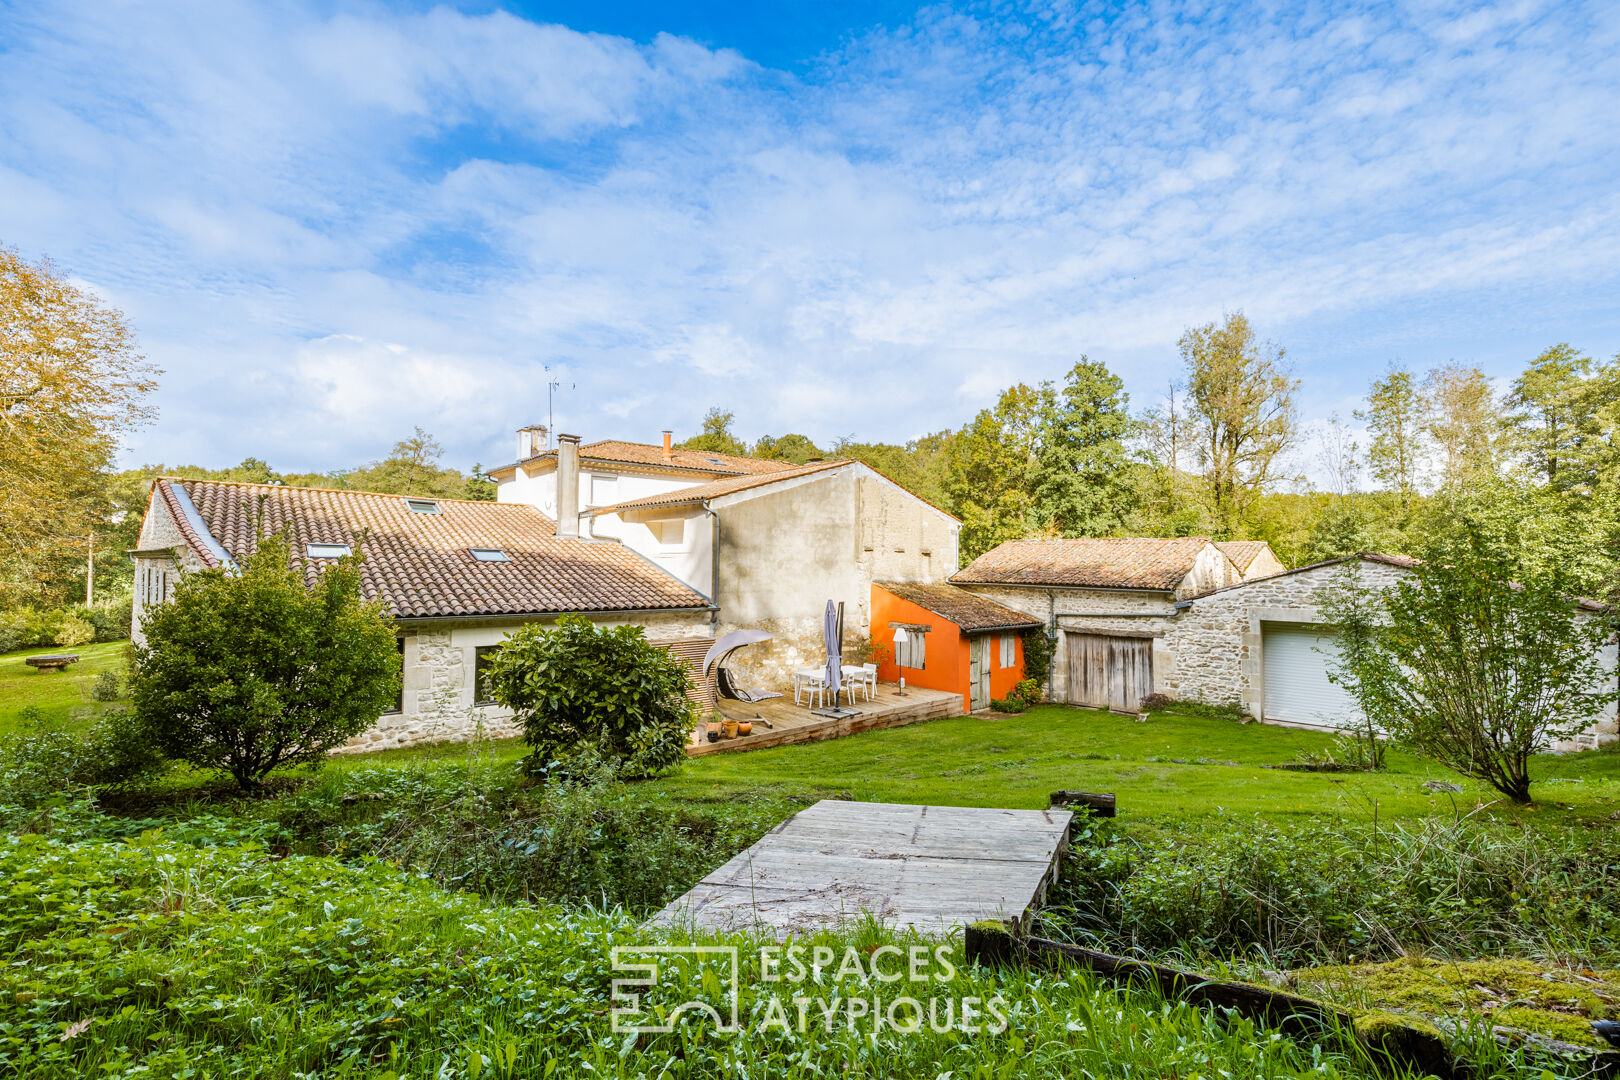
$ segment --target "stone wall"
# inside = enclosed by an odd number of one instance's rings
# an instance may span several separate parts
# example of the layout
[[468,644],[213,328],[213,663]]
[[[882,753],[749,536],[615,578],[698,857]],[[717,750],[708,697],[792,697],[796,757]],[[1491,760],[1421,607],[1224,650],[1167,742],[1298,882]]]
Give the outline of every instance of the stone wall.
[[1268,622],[1312,624],[1324,621],[1319,610],[1324,589],[1351,579],[1371,588],[1385,587],[1397,580],[1403,571],[1381,563],[1361,561],[1316,567],[1253,581],[1196,598],[1168,628],[1163,645],[1172,660],[1158,689],[1177,698],[1238,707],[1257,719],[1262,719],[1263,687],[1262,624]]
[[[335,753],[365,752],[438,742],[471,740],[481,731],[489,738],[513,737],[521,733],[509,710],[493,705],[478,705],[473,698],[477,647],[497,645],[510,633],[530,620],[490,619],[404,625],[403,711],[383,715],[373,726],[352,739]],[[650,612],[636,618],[604,617],[597,620],[601,625],[622,625],[629,622],[642,626],[651,641],[708,637],[710,628],[706,612],[655,613]]]
[[[135,644],[145,644],[142,627],[145,611],[149,602],[145,586],[149,574],[163,574],[163,600],[171,594],[179,572],[204,569],[205,564],[189,547],[184,536],[162,498],[158,497],[151,501],[149,512],[143,520],[138,549],[141,553],[134,558],[136,588],[133,596],[131,630],[131,638]],[[152,602],[161,602],[154,592]]]

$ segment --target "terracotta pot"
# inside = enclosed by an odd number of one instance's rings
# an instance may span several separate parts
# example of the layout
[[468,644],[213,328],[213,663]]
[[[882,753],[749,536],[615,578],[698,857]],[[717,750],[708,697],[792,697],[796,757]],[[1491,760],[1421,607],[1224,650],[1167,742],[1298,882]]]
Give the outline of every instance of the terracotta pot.
[[738,733],[738,723],[733,720],[726,720],[723,724],[723,733],[725,738],[735,738]]
[[737,731],[738,735],[743,736],[749,735],[752,730],[752,722],[739,722],[737,726]]

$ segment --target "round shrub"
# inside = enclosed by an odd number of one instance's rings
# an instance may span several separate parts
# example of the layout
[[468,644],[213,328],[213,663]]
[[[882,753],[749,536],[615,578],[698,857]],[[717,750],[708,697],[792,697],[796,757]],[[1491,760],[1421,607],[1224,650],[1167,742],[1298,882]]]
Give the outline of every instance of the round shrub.
[[563,616],[553,629],[531,623],[509,636],[490,666],[489,687],[494,700],[514,711],[533,753],[525,760],[529,771],[545,775],[582,776],[604,767],[626,777],[646,777],[665,772],[680,762],[696,721],[695,708],[687,696],[688,668],[670,652],[647,641],[639,626],[600,627],[580,615]]
[[67,615],[62,618],[55,631],[54,644],[64,647],[73,647],[90,643],[95,640],[96,634],[94,625],[86,619],[73,615]]

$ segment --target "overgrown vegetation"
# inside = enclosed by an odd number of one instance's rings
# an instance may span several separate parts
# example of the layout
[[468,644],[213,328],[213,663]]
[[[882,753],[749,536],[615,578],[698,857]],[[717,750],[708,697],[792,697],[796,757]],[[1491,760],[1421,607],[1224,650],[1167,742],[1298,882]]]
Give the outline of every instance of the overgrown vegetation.
[[1341,652],[1329,677],[1344,684],[1366,715],[1366,741],[1376,746],[1375,730],[1466,775],[1483,781],[1519,804],[1531,802],[1531,757],[1584,729],[1619,697],[1602,652],[1615,633],[1611,613],[1576,601],[1577,578],[1562,561],[1540,566],[1525,558],[1517,529],[1493,537],[1487,523],[1460,505],[1451,526],[1425,546],[1425,557],[1391,586],[1374,588],[1348,577],[1326,606],[1327,616],[1340,627]]
[[1411,953],[1451,957],[1518,956],[1583,967],[1620,967],[1620,840],[1611,829],[1587,833],[1494,826],[1464,817],[1381,824],[1271,822],[1263,818],[1216,815],[1206,820],[1102,832],[1103,843],[1074,845],[1044,920],[1051,934],[1120,951],[1139,950],[1201,959],[1241,957],[1275,967],[1388,960]]

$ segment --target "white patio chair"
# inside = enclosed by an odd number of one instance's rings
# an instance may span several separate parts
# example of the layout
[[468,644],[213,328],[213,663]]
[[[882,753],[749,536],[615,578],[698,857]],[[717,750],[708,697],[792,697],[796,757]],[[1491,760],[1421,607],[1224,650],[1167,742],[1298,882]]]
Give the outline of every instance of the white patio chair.
[[870,701],[875,696],[878,678],[878,666],[874,663],[868,663],[861,666],[860,681],[866,700]]

